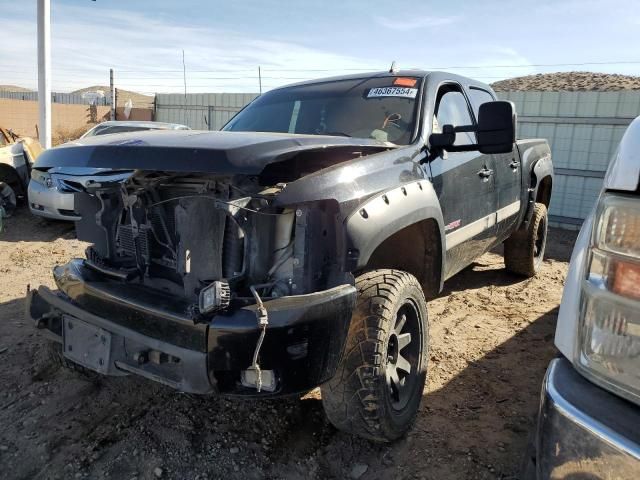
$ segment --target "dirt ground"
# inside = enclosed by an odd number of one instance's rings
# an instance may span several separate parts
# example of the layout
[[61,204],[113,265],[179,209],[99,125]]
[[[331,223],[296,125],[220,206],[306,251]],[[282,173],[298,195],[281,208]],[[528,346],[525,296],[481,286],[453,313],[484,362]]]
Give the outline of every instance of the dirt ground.
[[400,479],[512,479],[516,476],[538,401],[539,388],[548,362],[554,356],[553,335],[568,259],[576,234],[552,229],[543,271],[536,279],[524,280],[506,273],[500,255],[489,253],[447,283],[442,296],[430,302],[431,347],[428,380],[416,426],[407,438],[390,445],[376,445],[336,431],[324,418],[318,391],[299,399],[260,402],[230,401],[213,397],[191,397],[134,377],[107,379],[96,385],[64,370],[49,367],[44,349],[45,340],[22,316],[27,285],[52,284],[50,268],[82,253],[85,246],[75,239],[71,225],[41,221],[23,210],[7,221],[6,231],[0,235],[0,477],[15,479],[56,479],[79,478],[139,479],[272,478],[301,479],[325,478]]

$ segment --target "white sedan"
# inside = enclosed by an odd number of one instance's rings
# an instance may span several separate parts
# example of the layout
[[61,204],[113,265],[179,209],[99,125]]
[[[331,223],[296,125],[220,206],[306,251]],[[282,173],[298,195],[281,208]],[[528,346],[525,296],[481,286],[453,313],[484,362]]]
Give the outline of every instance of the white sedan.
[[[74,199],[74,193],[81,191],[89,183],[99,181],[100,176],[113,173],[109,169],[76,168],[66,167],[68,168],[58,168],[45,171],[32,169],[28,190],[29,207],[33,214],[51,219],[77,221],[80,217],[75,210]],[[85,133],[81,138],[103,135],[146,130],[186,130],[191,129],[184,125],[170,123],[146,121],[107,121],[97,125]]]

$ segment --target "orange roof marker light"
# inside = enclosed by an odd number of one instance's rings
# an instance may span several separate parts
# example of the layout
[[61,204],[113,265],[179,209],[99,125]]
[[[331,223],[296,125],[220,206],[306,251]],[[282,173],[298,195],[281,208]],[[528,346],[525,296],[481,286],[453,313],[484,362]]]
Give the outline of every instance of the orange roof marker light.
[[413,87],[417,83],[417,79],[416,78],[404,77],[399,77],[394,79],[393,85],[401,86],[406,87]]

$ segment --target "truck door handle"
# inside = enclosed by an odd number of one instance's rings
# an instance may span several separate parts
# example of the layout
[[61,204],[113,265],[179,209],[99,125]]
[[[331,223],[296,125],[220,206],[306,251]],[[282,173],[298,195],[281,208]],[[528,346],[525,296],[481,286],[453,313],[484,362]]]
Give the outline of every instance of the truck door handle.
[[485,167],[478,172],[478,175],[484,180],[488,179],[492,174],[493,176],[493,170]]
[[519,168],[519,162],[514,159],[510,162],[509,166],[511,169],[515,171],[516,170]]

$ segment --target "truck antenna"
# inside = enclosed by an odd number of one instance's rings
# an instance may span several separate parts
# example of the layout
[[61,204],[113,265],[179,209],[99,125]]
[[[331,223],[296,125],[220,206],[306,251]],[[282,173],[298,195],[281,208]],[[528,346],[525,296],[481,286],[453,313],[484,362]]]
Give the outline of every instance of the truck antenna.
[[394,60],[391,65],[390,70],[389,68],[389,73],[397,73],[398,70],[396,65],[396,61]]

